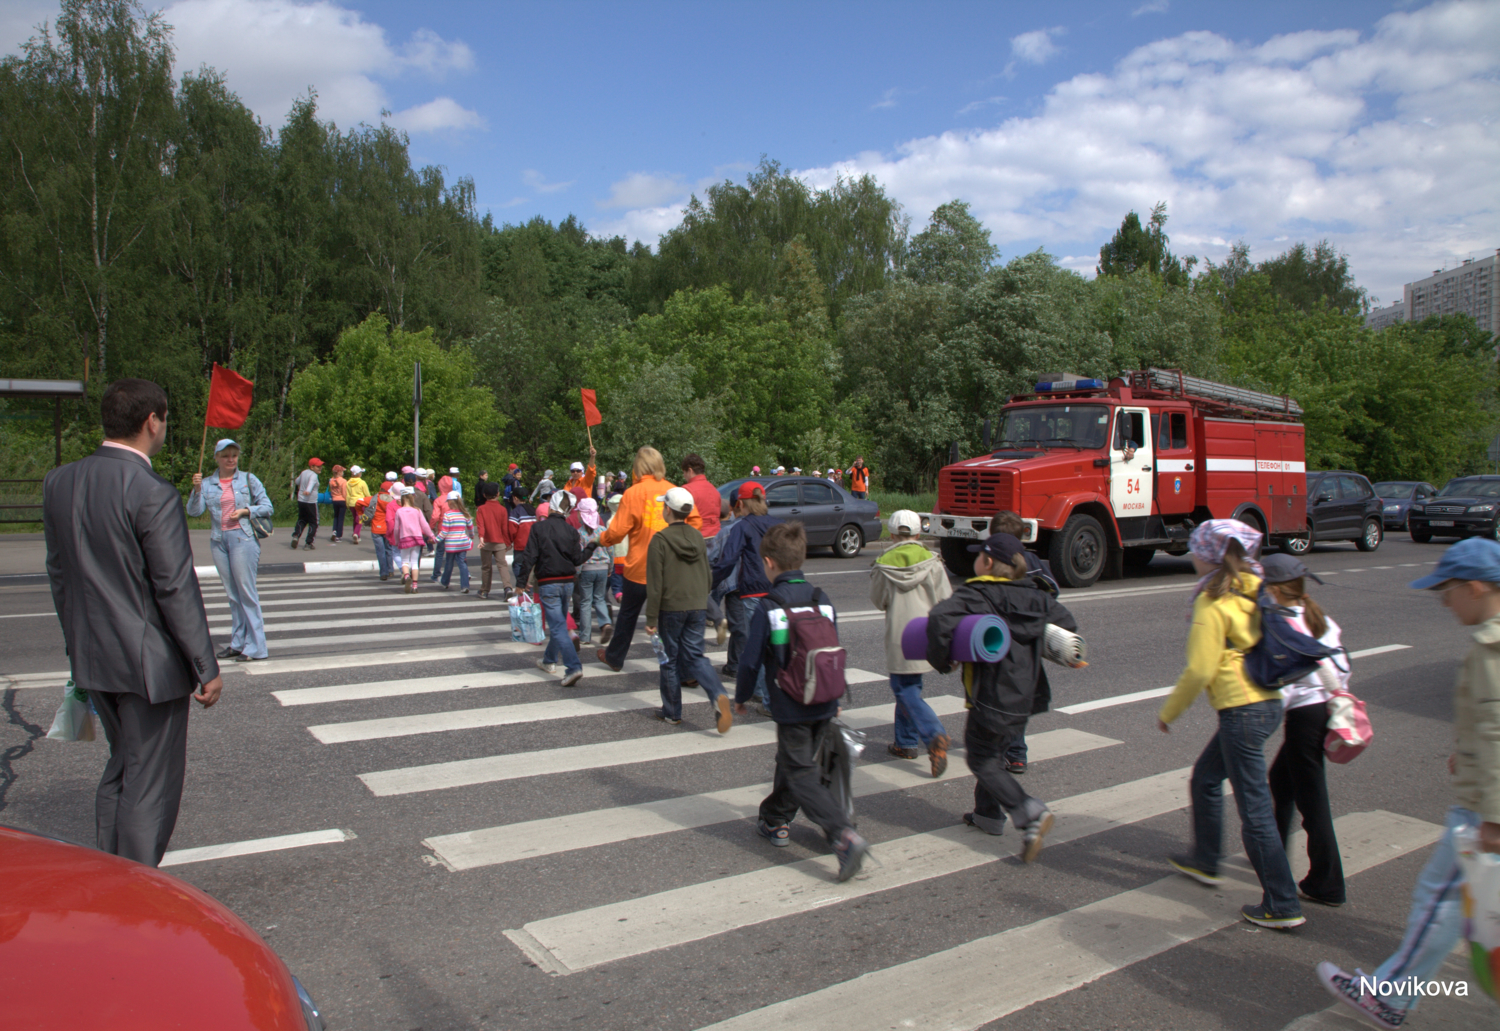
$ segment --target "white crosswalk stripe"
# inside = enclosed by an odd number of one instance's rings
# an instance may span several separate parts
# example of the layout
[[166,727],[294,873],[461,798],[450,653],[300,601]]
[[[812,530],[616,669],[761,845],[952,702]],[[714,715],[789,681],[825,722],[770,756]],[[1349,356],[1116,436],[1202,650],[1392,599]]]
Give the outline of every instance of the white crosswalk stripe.
[[[493,926],[488,946],[557,976],[593,971],[682,947],[713,949],[739,935],[765,934],[816,911],[885,904],[916,884],[934,892],[980,867],[996,880],[1047,875],[1011,864],[1020,836],[991,837],[953,820],[872,836],[872,862],[853,880],[838,884],[833,855],[788,855],[759,840],[752,828],[775,762],[776,727],[762,718],[739,718],[726,736],[716,733],[703,691],[684,688],[682,726],[645,725],[640,713],[660,706],[656,663],[641,631],[621,672],[607,669],[581,648],[585,678],[571,689],[531,665],[543,649],[511,640],[506,606],[439,592],[411,596],[366,577],[263,581],[274,658],[240,667],[257,687],[269,675],[276,715],[304,730],[366,795],[357,818],[331,818],[297,833],[175,850],[170,863],[269,856],[350,840],[353,844],[323,852],[326,862],[379,835],[354,836],[398,805],[421,814],[408,845],[443,878],[527,877],[555,862],[579,871],[614,869],[624,848],[665,858],[682,836],[740,836],[767,855],[732,872],[707,873],[700,864],[661,862],[657,880],[642,894],[605,875],[596,884],[620,884],[617,896],[589,894],[566,906],[533,892],[510,920]],[[976,1028],[1234,924],[1259,891],[1243,860],[1230,860],[1225,885],[1213,891],[1174,875],[1023,924],[884,968],[874,958],[793,998],[746,999],[739,1014],[712,1026],[737,1031],[863,1027]],[[1058,818],[1047,845],[1103,836],[1186,809],[1188,769],[1171,768],[1119,782],[1120,740],[1067,725],[1069,719],[1109,732],[1107,708],[1159,696],[1164,689],[1124,669],[1029,733],[1030,763],[1044,775],[1053,763],[1101,771],[1049,804]],[[946,773],[932,778],[926,755],[908,762],[885,755],[894,709],[879,669],[879,646],[850,649],[849,681],[864,686],[840,718],[873,738],[850,781],[861,816],[899,812],[902,801],[951,799],[956,786],[971,781],[958,731],[966,708],[955,679],[929,678],[928,700],[956,738]],[[1430,844],[1439,827],[1386,811],[1339,817],[1346,875],[1352,875]],[[558,791],[540,819],[534,798],[551,778],[608,791]],[[759,756],[759,772],[727,782],[713,770],[738,768]],[[852,606],[840,619],[847,624],[879,621],[881,613]],[[1412,651],[1403,644],[1356,651],[1358,659]],[[1098,593],[1129,595],[1184,590],[1177,584]],[[340,654],[297,656],[297,647],[338,646]],[[379,655],[374,668],[350,655],[367,646]],[[555,748],[526,743],[532,727],[542,743],[578,741]],[[218,634],[227,609],[210,609]],[[727,655],[714,649],[706,656],[717,668]],[[422,797],[463,804],[423,806]]]

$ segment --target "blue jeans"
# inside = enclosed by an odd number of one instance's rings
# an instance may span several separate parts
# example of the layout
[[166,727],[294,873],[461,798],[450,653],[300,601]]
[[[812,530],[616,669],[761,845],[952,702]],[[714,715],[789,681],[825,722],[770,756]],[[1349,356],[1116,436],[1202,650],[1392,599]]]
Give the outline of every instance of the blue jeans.
[[253,658],[266,658],[268,654],[263,618],[256,585],[261,547],[258,540],[247,537],[240,531],[231,531],[211,540],[209,548],[228,600],[232,623],[230,646]]
[[[736,655],[734,660],[730,660],[729,664],[737,668],[740,662],[749,661],[756,663],[758,667],[756,687],[751,699],[768,707],[769,701],[763,656],[746,656],[741,653]],[[760,609],[763,597],[742,597],[739,599],[742,623],[746,633],[754,615]]]
[[437,583],[445,567],[445,542],[440,539],[436,541],[431,575],[430,580]]
[[923,674],[893,674],[889,676],[896,703],[894,742],[901,748],[917,749],[938,736],[946,734],[945,727],[922,695]]
[[581,662],[571,639],[567,624],[567,618],[574,584],[570,581],[542,583],[538,589],[538,600],[542,606],[548,632],[548,643],[542,660],[550,664],[562,661],[567,675],[582,670]]
[[581,642],[592,643],[595,619],[601,627],[610,623],[607,601],[608,580],[611,570],[606,568],[580,570],[575,579],[575,585],[580,594],[581,602],[579,634]]
[[725,692],[717,673],[703,653],[703,636],[706,619],[706,610],[659,612],[658,635],[668,658],[668,662],[660,666],[660,691],[664,716],[679,720],[682,714],[681,691],[682,680],[696,679],[712,703]]
[[[1477,827],[1482,821],[1480,814],[1456,805],[1449,810],[1445,831],[1416,883],[1404,938],[1398,950],[1374,971],[1374,978],[1396,982],[1406,979],[1425,982],[1434,976],[1463,933],[1465,921],[1460,888],[1463,879],[1454,837],[1458,828],[1467,823]],[[1393,1007],[1406,1011],[1416,1008],[1416,996],[1393,994],[1381,999]]]
[[384,534],[372,533],[372,541],[374,546],[378,567],[379,575],[383,578],[390,576],[393,571],[393,563],[399,559],[399,552],[391,545]]
[[467,560],[467,550],[461,551],[444,553],[444,565],[441,582],[445,588],[449,585],[453,569],[457,566],[460,571],[460,578],[461,588],[467,590],[469,586],[469,579],[470,575]]
[[1230,780],[1241,822],[1241,841],[1263,888],[1262,905],[1275,916],[1292,916],[1302,913],[1291,868],[1276,824],[1264,753],[1264,744],[1282,722],[1283,704],[1280,698],[1218,710],[1219,727],[1194,765],[1190,785],[1195,841],[1193,857],[1201,870],[1216,873],[1222,854],[1223,780]]

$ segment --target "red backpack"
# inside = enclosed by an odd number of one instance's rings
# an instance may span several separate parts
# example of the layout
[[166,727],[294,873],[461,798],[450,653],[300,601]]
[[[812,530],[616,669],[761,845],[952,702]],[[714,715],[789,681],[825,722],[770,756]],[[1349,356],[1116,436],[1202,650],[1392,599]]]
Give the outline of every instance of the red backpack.
[[[847,688],[845,676],[846,653],[839,641],[837,627],[819,603],[828,601],[821,591],[815,591],[811,604],[794,606],[785,602],[773,591],[767,595],[785,617],[786,644],[790,652],[788,660],[777,673],[776,684],[789,696],[803,705],[819,705],[844,697]],[[768,614],[772,620],[772,642],[778,643],[777,609]]]

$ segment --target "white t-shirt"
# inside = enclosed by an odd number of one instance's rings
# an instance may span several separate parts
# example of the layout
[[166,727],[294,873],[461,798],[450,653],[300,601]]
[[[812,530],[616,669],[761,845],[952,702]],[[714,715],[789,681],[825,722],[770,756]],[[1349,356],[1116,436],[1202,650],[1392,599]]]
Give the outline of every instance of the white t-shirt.
[[[1283,688],[1282,693],[1285,710],[1324,703],[1332,697],[1317,675],[1313,674]],[[1336,663],[1332,658],[1323,659],[1321,665],[1337,677],[1340,687],[1347,689],[1350,673],[1344,668],[1349,665],[1345,657],[1340,655]],[[1341,643],[1341,629],[1333,619],[1326,616],[1327,630],[1319,642],[1331,647],[1339,647]],[[1311,635],[1303,617],[1303,608],[1299,606],[1289,606],[1296,616],[1287,619],[1293,628],[1304,634]]]
[[299,502],[316,503],[318,499],[320,481],[319,474],[311,469],[304,469],[297,478],[297,498]]

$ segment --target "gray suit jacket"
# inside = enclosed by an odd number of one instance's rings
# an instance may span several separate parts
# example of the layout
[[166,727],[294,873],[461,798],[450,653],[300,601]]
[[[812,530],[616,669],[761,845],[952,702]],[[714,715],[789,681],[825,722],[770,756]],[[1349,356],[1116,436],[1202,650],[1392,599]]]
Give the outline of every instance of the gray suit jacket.
[[49,578],[76,684],[88,690],[142,695],[154,703],[178,699],[219,675],[178,491],[134,452],[102,446],[92,456],[50,471],[44,482],[44,524]]

